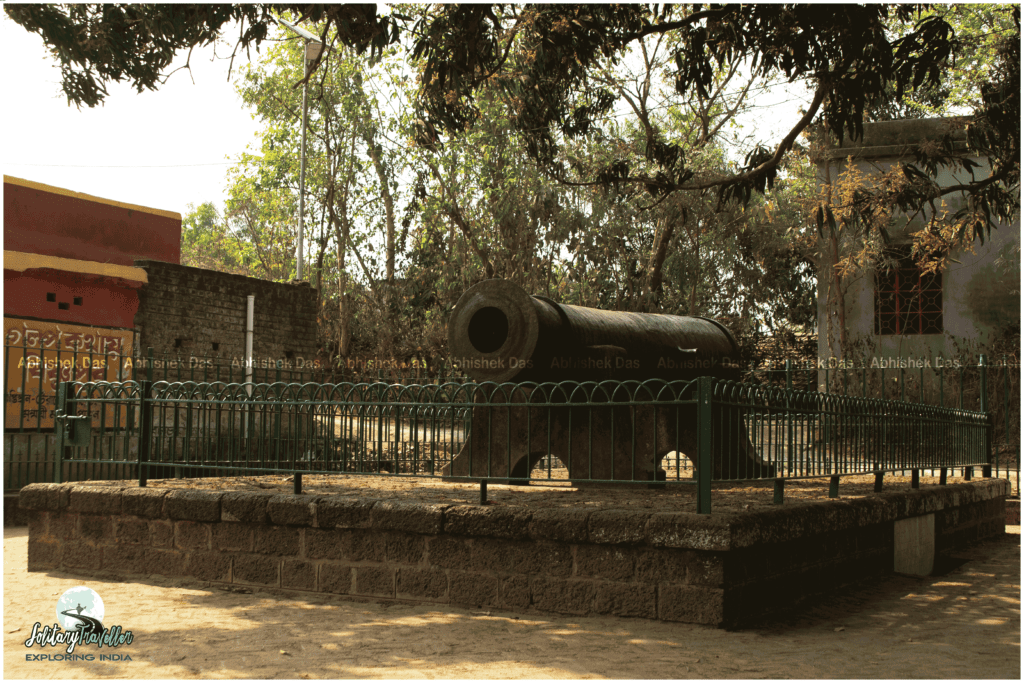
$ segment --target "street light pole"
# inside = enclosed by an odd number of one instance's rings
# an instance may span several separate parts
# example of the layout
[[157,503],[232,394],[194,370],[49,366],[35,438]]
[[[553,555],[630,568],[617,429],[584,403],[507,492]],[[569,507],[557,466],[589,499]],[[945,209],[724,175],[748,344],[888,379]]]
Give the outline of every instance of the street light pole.
[[305,149],[308,108],[307,106],[309,65],[318,58],[324,45],[320,40],[308,32],[282,19],[274,17],[278,23],[288,28],[305,40],[304,51],[304,74],[302,108],[300,159],[300,174],[298,232],[296,279],[302,281],[304,268],[304,196],[306,156]]
[[302,110],[301,133],[300,174],[300,180],[298,235],[296,276],[296,280],[303,280],[304,244],[304,195],[305,177],[306,155],[307,102],[309,67],[309,60],[304,57],[304,75],[306,79],[303,85]]

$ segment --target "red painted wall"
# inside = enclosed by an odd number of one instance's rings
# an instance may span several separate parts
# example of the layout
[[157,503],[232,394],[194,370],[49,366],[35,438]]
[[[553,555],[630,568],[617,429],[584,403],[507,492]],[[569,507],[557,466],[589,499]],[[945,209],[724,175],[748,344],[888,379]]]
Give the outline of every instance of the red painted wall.
[[157,211],[151,212],[79,197],[70,192],[64,193],[4,182],[4,249],[74,259],[132,266],[134,259],[149,259],[180,263],[181,220],[168,212]]
[[[138,293],[131,283],[108,277],[72,273],[47,269],[40,269],[23,272],[4,270],[4,316],[26,317],[99,326],[131,328],[139,305]],[[56,301],[47,301],[47,293],[54,293]],[[61,302],[69,305],[67,309],[60,309]],[[80,305],[75,304],[75,297],[80,298]]]

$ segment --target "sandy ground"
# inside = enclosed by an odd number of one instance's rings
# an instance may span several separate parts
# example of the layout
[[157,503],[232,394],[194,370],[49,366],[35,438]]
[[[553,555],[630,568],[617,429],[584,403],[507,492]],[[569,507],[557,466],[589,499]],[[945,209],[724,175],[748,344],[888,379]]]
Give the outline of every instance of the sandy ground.
[[[798,614],[739,631],[632,619],[552,617],[381,602],[355,602],[332,596],[311,596],[279,591],[230,592],[194,581],[152,577],[126,582],[82,577],[62,572],[27,573],[27,528],[4,528],[4,679],[53,678],[389,678],[614,678],[618,679],[665,678],[898,678],[1019,679],[1021,672],[1020,627],[1020,527],[1009,527],[1006,536],[960,551],[945,575],[923,578],[894,576],[877,585],[863,585],[809,605]],[[97,591],[106,605],[105,623],[133,631],[133,642],[113,650],[80,645],[76,653],[129,655],[132,661],[26,661],[26,655],[64,653],[61,647],[24,647],[35,622],[53,624],[57,598],[68,588],[83,585]]]
[[[696,512],[696,487],[685,483],[671,483],[662,487],[608,485],[571,486],[568,481],[555,479],[526,486],[511,486],[491,483],[488,487],[487,504],[526,508],[532,510],[553,508],[624,509],[662,512],[669,511]],[[302,494],[370,498],[430,504],[479,505],[481,487],[476,483],[459,483],[433,478],[356,474],[307,475],[302,476]],[[712,493],[711,515],[727,515],[775,508],[773,480],[753,480],[738,482],[714,482]],[[291,476],[279,475],[252,477],[217,477],[149,480],[148,487],[156,489],[192,489],[218,491],[260,491],[270,494],[291,494],[294,488]],[[786,480],[784,499],[787,504],[816,502],[827,503],[874,495],[874,475],[842,476],[838,499],[829,498],[829,478]],[[888,473],[884,479],[882,493],[905,491],[911,489],[911,477]],[[83,481],[82,485],[119,487],[136,486],[135,481]],[[938,472],[925,471],[919,480],[923,488],[940,485]],[[965,479],[950,476],[948,484],[964,483]]]

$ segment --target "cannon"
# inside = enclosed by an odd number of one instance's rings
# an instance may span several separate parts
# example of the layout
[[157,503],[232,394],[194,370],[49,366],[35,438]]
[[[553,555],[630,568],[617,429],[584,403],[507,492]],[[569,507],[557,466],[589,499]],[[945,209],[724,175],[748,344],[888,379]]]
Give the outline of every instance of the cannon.
[[[692,380],[702,376],[737,380],[738,345],[732,333],[720,323],[706,318],[608,311],[558,303],[542,296],[530,296],[513,282],[491,278],[465,291],[450,316],[447,335],[454,362],[478,384],[473,407],[467,441],[442,474],[448,477],[484,478],[511,483],[524,483],[535,465],[544,456],[557,456],[568,469],[569,479],[578,482],[614,481],[653,482],[665,478],[660,459],[674,451],[683,453],[696,463],[699,444],[697,402],[664,402],[664,394],[655,396],[650,385],[635,385],[646,380]],[[718,430],[712,443],[712,479],[726,479],[774,476],[771,466],[762,462],[747,437],[741,415],[716,405],[711,413]],[[590,385],[568,393],[555,382],[602,382],[606,380],[625,382]]]

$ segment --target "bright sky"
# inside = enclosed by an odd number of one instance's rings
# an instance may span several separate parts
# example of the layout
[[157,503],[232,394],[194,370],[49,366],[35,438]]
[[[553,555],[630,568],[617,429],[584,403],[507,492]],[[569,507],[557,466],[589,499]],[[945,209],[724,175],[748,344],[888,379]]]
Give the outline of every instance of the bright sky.
[[[5,174],[110,199],[186,214],[189,206],[212,200],[222,207],[225,196],[225,177],[231,161],[255,141],[257,126],[228,81],[229,47],[217,48],[222,57],[213,61],[213,48],[197,49],[193,54],[191,72],[179,71],[157,90],[138,94],[127,84],[108,84],[109,94],[104,104],[93,109],[70,107],[60,90],[60,71],[37,35],[27,32],[0,11],[0,50],[4,67],[2,81],[7,103],[0,115],[4,133],[0,162]],[[758,109],[740,120],[746,124],[742,133],[770,146],[776,144],[796,118],[790,112],[810,98],[797,87],[758,94]],[[763,116],[769,102],[786,108],[788,116]],[[243,54],[235,63],[236,72],[248,62]],[[174,67],[185,64],[181,54]]]
[[[0,116],[3,132],[0,159],[4,174],[106,198],[186,214],[188,204],[224,201],[225,177],[230,161],[254,141],[257,126],[227,80],[228,59],[212,61],[213,48],[193,52],[191,78],[186,70],[176,73],[158,90],[138,94],[128,85],[110,84],[106,103],[93,109],[70,107],[60,90],[60,71],[36,34],[30,34],[0,11],[0,45],[5,105]],[[247,62],[244,56],[235,62],[235,70]],[[227,57],[231,50],[218,48]]]

